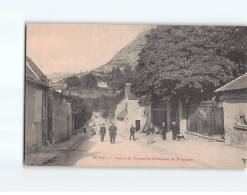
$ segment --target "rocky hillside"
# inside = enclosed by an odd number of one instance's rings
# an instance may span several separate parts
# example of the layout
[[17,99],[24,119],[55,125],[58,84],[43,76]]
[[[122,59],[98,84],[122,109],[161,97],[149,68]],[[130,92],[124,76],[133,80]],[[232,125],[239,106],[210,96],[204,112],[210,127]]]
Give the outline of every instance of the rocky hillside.
[[112,67],[119,65],[120,69],[123,69],[126,64],[129,64],[134,70],[134,68],[137,64],[138,54],[141,50],[146,41],[145,39],[145,35],[151,30],[146,30],[138,35],[135,39],[117,53],[115,55],[111,60],[104,65],[94,70],[96,72],[103,72],[107,73],[112,71]]

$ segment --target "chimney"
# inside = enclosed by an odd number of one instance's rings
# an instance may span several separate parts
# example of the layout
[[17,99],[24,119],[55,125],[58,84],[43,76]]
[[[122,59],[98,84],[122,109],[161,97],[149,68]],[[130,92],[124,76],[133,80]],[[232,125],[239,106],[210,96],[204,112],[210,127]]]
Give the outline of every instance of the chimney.
[[131,86],[131,84],[129,83],[125,83],[125,98],[129,99],[128,98],[130,92]]

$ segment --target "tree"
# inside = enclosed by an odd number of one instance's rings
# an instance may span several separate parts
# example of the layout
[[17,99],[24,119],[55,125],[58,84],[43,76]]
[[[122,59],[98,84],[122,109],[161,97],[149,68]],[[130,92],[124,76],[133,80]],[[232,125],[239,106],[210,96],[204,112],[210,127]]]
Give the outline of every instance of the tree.
[[127,63],[124,67],[123,71],[125,79],[125,83],[128,82],[130,82],[133,76],[133,72],[131,66],[128,64]]
[[141,97],[141,102],[146,103],[156,99],[164,100],[168,98],[175,99],[183,97],[189,99],[200,100],[209,98],[213,96],[213,91],[217,88],[246,72],[247,68],[246,63],[247,56],[246,52],[247,36],[247,27],[230,27],[208,26],[159,26],[146,35],[146,43],[139,55],[137,68],[136,66],[134,76],[132,83],[132,92]]
[[68,88],[76,87],[77,86],[81,85],[81,82],[79,78],[75,75],[68,77],[64,79],[64,82],[67,83]]
[[102,117],[105,118],[109,117],[110,115],[114,115],[114,112],[117,104],[123,99],[124,95],[124,90],[121,90],[120,94],[119,94],[115,96],[108,96],[102,95],[96,98],[86,98],[85,100],[92,110],[96,112],[101,112]]
[[128,64],[123,64],[124,67],[123,72],[120,70],[119,66],[113,67],[112,70],[111,75],[111,79],[109,83],[110,87],[116,90],[120,90],[124,85],[126,82],[130,82],[133,76],[133,72],[130,65]]
[[91,71],[90,73],[83,76],[81,82],[82,88],[87,89],[93,89],[97,87],[97,78]]
[[117,66],[112,68],[111,79],[109,83],[110,87],[116,90],[121,88],[124,82],[123,79],[124,79],[123,74],[119,67],[120,66]]
[[67,102],[71,103],[72,111],[72,113],[74,117],[74,125],[75,129],[78,129],[86,124],[86,123],[92,116],[92,112],[85,100],[77,96],[68,96],[67,98]]

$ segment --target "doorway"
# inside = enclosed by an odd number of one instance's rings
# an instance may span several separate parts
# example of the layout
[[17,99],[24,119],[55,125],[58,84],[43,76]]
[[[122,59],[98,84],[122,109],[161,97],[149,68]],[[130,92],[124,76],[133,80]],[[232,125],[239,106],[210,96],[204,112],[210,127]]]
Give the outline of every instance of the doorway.
[[140,120],[136,120],[135,123],[136,131],[140,130]]

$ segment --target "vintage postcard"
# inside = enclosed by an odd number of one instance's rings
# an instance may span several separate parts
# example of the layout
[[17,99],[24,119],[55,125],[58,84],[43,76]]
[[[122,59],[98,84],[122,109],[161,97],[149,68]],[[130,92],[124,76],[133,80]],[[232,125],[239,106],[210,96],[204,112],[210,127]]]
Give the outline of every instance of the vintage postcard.
[[94,167],[114,167],[191,168],[247,168],[247,26],[239,26],[145,25],[107,24],[57,24],[31,23],[26,25],[25,87],[24,164],[30,166],[71,166]]

